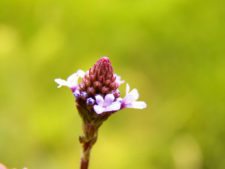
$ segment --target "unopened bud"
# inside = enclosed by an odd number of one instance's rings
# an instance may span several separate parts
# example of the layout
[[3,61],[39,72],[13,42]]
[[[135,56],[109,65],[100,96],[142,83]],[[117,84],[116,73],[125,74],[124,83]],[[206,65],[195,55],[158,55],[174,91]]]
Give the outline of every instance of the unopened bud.
[[87,101],[87,105],[94,105],[95,101],[93,98],[88,98]]
[[114,75],[112,66],[110,61],[108,57],[101,57],[103,58],[99,59],[93,67],[89,69],[89,71],[84,77],[82,81],[79,86],[79,89],[87,93],[90,98],[90,96],[92,97],[97,94],[105,95],[116,90],[119,86],[115,80],[116,79]]

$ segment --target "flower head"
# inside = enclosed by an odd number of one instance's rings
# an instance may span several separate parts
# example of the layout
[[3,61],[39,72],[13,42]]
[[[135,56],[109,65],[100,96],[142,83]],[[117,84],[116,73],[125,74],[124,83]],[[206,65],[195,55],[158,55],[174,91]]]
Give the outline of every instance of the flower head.
[[[67,80],[55,79],[55,81],[58,85],[58,87],[65,86],[70,88],[75,96],[77,105],[79,112],[84,120],[88,120],[90,121],[97,120],[97,121],[103,117],[107,117],[113,113],[120,110],[124,108],[134,108],[141,109],[146,108],[146,103],[142,101],[138,101],[139,95],[137,89],[130,90],[128,83],[126,90],[126,95],[123,99],[120,96],[119,86],[124,83],[120,76],[114,73],[112,65],[108,57],[103,57],[98,60],[94,66],[89,69],[86,73],[84,71],[80,70],[68,77]],[[81,78],[81,82],[78,83],[79,78]]]

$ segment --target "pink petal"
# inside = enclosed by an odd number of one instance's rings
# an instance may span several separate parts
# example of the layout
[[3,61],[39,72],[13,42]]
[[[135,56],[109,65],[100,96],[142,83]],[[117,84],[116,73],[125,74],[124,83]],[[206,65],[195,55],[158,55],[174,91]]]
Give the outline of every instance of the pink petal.
[[105,109],[101,106],[98,105],[94,105],[94,109],[97,114],[99,114],[103,113]]
[[75,73],[71,75],[67,78],[67,81],[70,87],[72,87],[77,86],[79,77],[77,74],[78,73]]
[[121,106],[121,103],[119,102],[113,102],[110,106],[106,107],[105,112],[114,111],[120,110]]
[[108,94],[105,96],[104,105],[104,106],[108,107],[107,106],[111,105],[115,98],[113,94]]
[[103,106],[104,102],[104,100],[102,96],[101,95],[97,95],[95,96],[96,102],[97,104],[101,106]]
[[134,89],[128,94],[132,96],[133,100],[134,101],[138,99],[139,98],[139,94],[137,90],[138,89]]
[[134,89],[126,95],[124,99],[125,104],[127,104],[131,103],[135,101],[139,98],[139,94],[137,90],[138,89]]
[[132,108],[139,109],[143,109],[147,107],[147,104],[145,102],[141,101],[134,101],[136,102],[132,102],[132,103],[125,106],[128,108]]

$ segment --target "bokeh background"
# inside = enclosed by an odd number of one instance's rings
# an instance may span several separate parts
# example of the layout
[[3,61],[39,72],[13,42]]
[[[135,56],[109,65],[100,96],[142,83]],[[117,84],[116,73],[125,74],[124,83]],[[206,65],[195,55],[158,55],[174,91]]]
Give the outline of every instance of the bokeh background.
[[[80,1],[66,0],[0,0],[0,161],[10,168],[22,169],[25,165],[30,169],[66,169],[79,168],[80,148],[78,137],[81,133],[81,121],[74,104],[74,97],[67,88],[57,89],[53,80],[58,77],[65,78],[78,69],[88,70],[100,56],[109,56],[117,73],[130,84],[132,88],[138,88],[142,99],[148,103],[148,108],[144,110],[124,110],[113,116],[104,124],[100,131],[99,139],[92,152],[91,169],[216,169],[225,169],[225,18],[225,2],[221,0],[208,1],[198,0],[84,0]],[[125,84],[120,90],[125,91]]]

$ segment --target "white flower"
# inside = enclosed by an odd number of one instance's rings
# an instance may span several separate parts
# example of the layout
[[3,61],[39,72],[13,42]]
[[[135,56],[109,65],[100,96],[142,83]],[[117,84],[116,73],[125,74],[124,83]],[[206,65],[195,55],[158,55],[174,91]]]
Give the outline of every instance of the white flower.
[[63,86],[70,87],[68,88],[73,89],[77,87],[78,83],[78,80],[81,76],[81,78],[84,77],[85,73],[84,71],[80,70],[77,71],[77,72],[71,75],[66,79],[68,80],[64,80],[59,78],[55,79],[55,81],[58,85],[58,89],[59,88]]
[[116,84],[117,83],[120,85],[124,83],[126,81],[122,80],[121,81],[121,76],[120,76],[116,74],[114,74],[116,78],[115,82],[116,80]]
[[142,101],[135,101],[138,100],[139,96],[139,94],[137,90],[138,89],[134,89],[130,91],[130,87],[127,83],[126,88],[126,95],[124,99],[122,101],[122,105],[126,108],[130,108],[143,109],[147,107],[146,103]]
[[116,111],[120,109],[121,108],[121,104],[118,100],[114,101],[115,99],[114,95],[112,94],[107,94],[103,100],[103,97],[100,95],[95,96],[96,101],[97,105],[94,105],[94,109],[97,114],[100,114],[104,112]]

